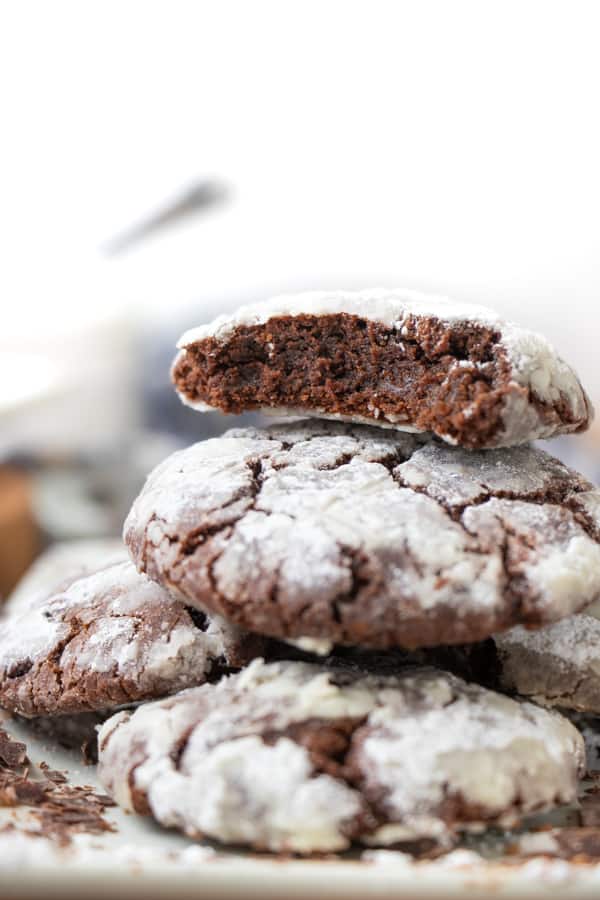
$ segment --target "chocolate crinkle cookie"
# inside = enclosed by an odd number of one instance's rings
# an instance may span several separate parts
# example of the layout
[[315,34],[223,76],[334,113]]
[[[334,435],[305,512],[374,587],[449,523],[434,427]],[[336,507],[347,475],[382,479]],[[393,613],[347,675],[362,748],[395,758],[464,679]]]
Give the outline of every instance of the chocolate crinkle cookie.
[[312,292],[286,296],[248,306],[185,333],[178,343],[180,350],[171,372],[177,390],[185,403],[201,411],[217,409],[230,414],[252,409],[323,416],[412,431],[432,432],[449,443],[476,449],[510,446],[537,438],[584,430],[593,416],[591,405],[575,374],[544,337],[506,321],[489,309],[413,292],[377,289],[358,292]]
[[188,604],[208,609],[249,630],[282,638],[308,638],[373,648],[430,646],[478,641],[517,624],[544,624],[579,611],[600,595],[600,493],[582,477],[546,453],[528,446],[482,452],[458,450],[431,438],[319,420],[304,420],[263,429],[236,429],[173,454],[150,475],[125,524],[125,538],[136,566]]
[[497,655],[496,667],[500,687],[526,696],[545,706],[553,706],[595,715],[600,714],[600,621],[594,617],[582,614],[570,617],[554,624],[537,630],[529,630],[522,627],[517,627],[494,637]]
[[456,831],[486,824],[514,824],[521,815],[573,800],[584,763],[583,739],[573,725],[559,714],[502,696],[433,669],[408,670],[388,677],[333,670],[300,662],[265,663],[258,659],[241,673],[139,708],[135,713],[119,712],[102,726],[99,736],[100,778],[111,796],[121,805],[195,837],[202,836],[261,849],[302,853],[342,850],[354,841],[383,846],[429,836],[442,840]]
[[0,622],[0,706],[27,717],[63,715],[116,708],[122,705],[164,696],[215,677],[229,668],[241,666],[264,649],[262,639],[245,633],[215,617],[185,607],[171,598],[165,590],[137,572],[129,560],[111,565],[83,577],[78,574],[59,591]]

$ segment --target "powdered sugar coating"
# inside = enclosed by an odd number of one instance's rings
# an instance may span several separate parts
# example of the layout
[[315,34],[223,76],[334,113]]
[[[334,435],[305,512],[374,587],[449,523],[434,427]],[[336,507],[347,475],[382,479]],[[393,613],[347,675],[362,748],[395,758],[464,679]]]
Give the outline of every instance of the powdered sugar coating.
[[597,493],[587,481],[544,452],[528,447],[477,453],[457,450],[419,436],[312,420],[260,429],[237,429],[174,454],[152,473],[125,523],[125,538],[137,567],[188,602],[210,609],[245,627],[283,638],[310,638],[377,647],[400,645],[410,647],[473,641],[520,622],[549,622],[583,608],[600,594],[600,510],[593,500]]
[[76,574],[83,576],[110,564],[127,561],[127,554],[121,540],[114,538],[78,539],[62,541],[53,544],[47,549],[33,562],[9,596],[1,610],[1,616],[19,612],[38,602],[43,602],[54,589],[58,590],[64,579],[73,580]]
[[[134,714],[120,713],[104,724],[99,735],[100,777],[108,791],[122,806],[152,813],[162,824],[231,843],[242,843],[263,849],[301,852],[343,850],[353,839],[374,844],[426,836],[443,838],[450,830],[508,818],[573,799],[584,756],[582,737],[567,720],[526,703],[519,703],[435,670],[411,670],[385,677],[327,669],[303,663],[284,662],[267,664],[256,660],[241,674],[138,709]],[[315,724],[322,734],[339,725],[347,739],[328,765],[326,742],[310,743],[308,729]]]
[[521,627],[516,627],[494,638],[497,647],[500,665],[500,681],[503,688],[531,697],[545,706],[556,706],[594,714],[600,714],[600,621],[591,615],[579,614],[537,630],[528,630]]
[[183,348],[210,335],[224,341],[238,325],[263,324],[275,316],[322,315],[341,313],[360,316],[401,330],[403,321],[408,315],[421,315],[434,316],[444,321],[467,320],[494,327],[502,321],[498,315],[484,306],[458,302],[441,295],[432,295],[410,290],[376,288],[357,291],[307,291],[294,294],[279,295],[268,300],[242,306],[233,313],[220,315],[213,322],[190,329],[184,333],[178,342],[178,348]]
[[[190,613],[163,589],[138,573],[127,559],[82,577],[78,574],[59,591],[6,618],[0,625],[0,706],[27,716],[65,714],[112,708],[125,703],[163,696],[202,682],[220,665],[234,665],[247,660],[255,642],[217,616],[204,617],[195,624]],[[256,638],[258,653],[263,649],[263,642]]]
[[[276,317],[306,315],[314,316],[346,314],[379,323],[402,334],[408,319],[433,318],[443,323],[465,323],[493,329],[500,334],[499,345],[509,364],[511,382],[531,392],[531,396],[518,392],[506,392],[502,416],[503,430],[489,446],[510,446],[530,440],[581,429],[591,421],[593,410],[574,370],[560,358],[555,349],[543,336],[503,319],[495,312],[483,306],[458,302],[442,296],[423,294],[415,291],[376,288],[360,291],[316,291],[278,296],[266,301],[243,306],[233,313],[219,316],[213,322],[187,330],[176,344],[183,354],[186,348],[207,338],[213,338],[222,343],[226,342],[238,327],[261,325]],[[550,406],[567,408],[569,421],[546,421],[531,398]],[[414,425],[405,421],[394,421],[393,415],[386,415],[384,424],[403,430],[414,430]],[[183,402],[201,411],[213,409],[208,403],[190,399],[180,391]],[[379,411],[374,407],[372,420],[362,416],[352,416],[351,420],[357,422],[380,423]],[[307,414],[329,416],[328,410],[312,409]],[[469,360],[457,360],[456,365],[474,366]],[[292,407],[277,412],[299,413],[303,411]],[[452,442],[451,435],[439,432],[442,439]]]

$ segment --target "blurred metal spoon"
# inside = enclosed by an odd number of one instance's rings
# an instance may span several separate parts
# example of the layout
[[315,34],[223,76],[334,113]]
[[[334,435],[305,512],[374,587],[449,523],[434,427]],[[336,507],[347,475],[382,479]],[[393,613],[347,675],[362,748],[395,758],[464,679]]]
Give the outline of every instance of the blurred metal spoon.
[[153,213],[108,240],[101,248],[106,255],[113,256],[124,252],[154,234],[192,215],[223,203],[227,197],[229,192],[224,183],[214,178],[206,178],[191,183],[163,204]]

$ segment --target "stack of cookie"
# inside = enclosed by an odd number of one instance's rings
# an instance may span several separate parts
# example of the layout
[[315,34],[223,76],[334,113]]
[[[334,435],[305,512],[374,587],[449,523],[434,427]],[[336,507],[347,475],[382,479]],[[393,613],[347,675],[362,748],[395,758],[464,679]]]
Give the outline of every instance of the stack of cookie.
[[593,411],[577,377],[543,338],[501,320],[488,310],[400,292],[373,291],[357,293],[303,294],[252,306],[183,335],[172,375],[183,401],[200,410],[260,410],[287,417],[266,428],[237,429],[174,454],[152,473],[127,518],[124,534],[129,554],[73,574],[51,592],[11,611],[0,631],[0,706],[30,717],[118,711],[99,732],[100,776],[117,802],[187,833],[263,849],[304,853],[345,849],[352,841],[387,846],[427,839],[443,841],[462,831],[514,824],[520,816],[574,800],[584,761],[582,737],[567,718],[540,705],[600,713],[599,621],[578,613],[600,596],[600,493],[582,477],[527,441],[586,429]]

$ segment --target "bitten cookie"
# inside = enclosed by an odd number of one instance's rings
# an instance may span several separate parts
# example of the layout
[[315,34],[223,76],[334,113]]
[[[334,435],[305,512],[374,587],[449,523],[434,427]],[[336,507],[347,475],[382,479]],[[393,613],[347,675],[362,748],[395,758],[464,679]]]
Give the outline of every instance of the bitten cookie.
[[227,668],[240,666],[263,650],[263,641],[213,617],[188,609],[173,599],[160,587],[138,573],[129,561],[111,565],[85,577],[77,576],[48,598],[0,622],[0,707],[30,717],[112,709],[121,705],[163,696],[216,677]]
[[369,423],[410,431],[431,432],[450,443],[470,448],[504,447],[565,432],[584,431],[594,413],[575,373],[543,337],[504,320],[489,309],[413,292],[377,289],[358,292],[312,292],[275,298],[271,301],[243,307],[235,313],[184,333],[178,344],[180,350],[171,372],[176,389],[185,403],[201,411],[217,408],[229,414],[254,409],[299,413]]
[[498,657],[495,666],[499,683],[502,688],[531,698],[542,705],[560,707],[586,713],[600,714],[600,621],[588,615],[577,615],[537,630],[528,630],[519,626],[494,637]]
[[343,850],[353,841],[383,845],[425,837],[443,839],[451,832],[483,823],[513,824],[520,815],[573,800],[584,761],[583,739],[567,719],[525,702],[517,702],[433,669],[410,670],[388,677],[325,669],[320,666],[295,662],[265,663],[257,660],[242,673],[130,712],[117,713],[102,726],[99,736],[100,779],[118,804],[155,817],[161,824],[196,835],[267,850],[302,852]]
[[333,643],[377,648],[430,646],[478,641],[515,624],[547,623],[578,611],[600,595],[600,494],[586,480],[543,451],[525,447],[479,453],[459,450],[420,436],[307,419],[265,429],[237,429],[174,454],[151,474],[125,522],[125,538],[136,566],[189,604],[208,609],[245,628],[280,638],[315,638]]

